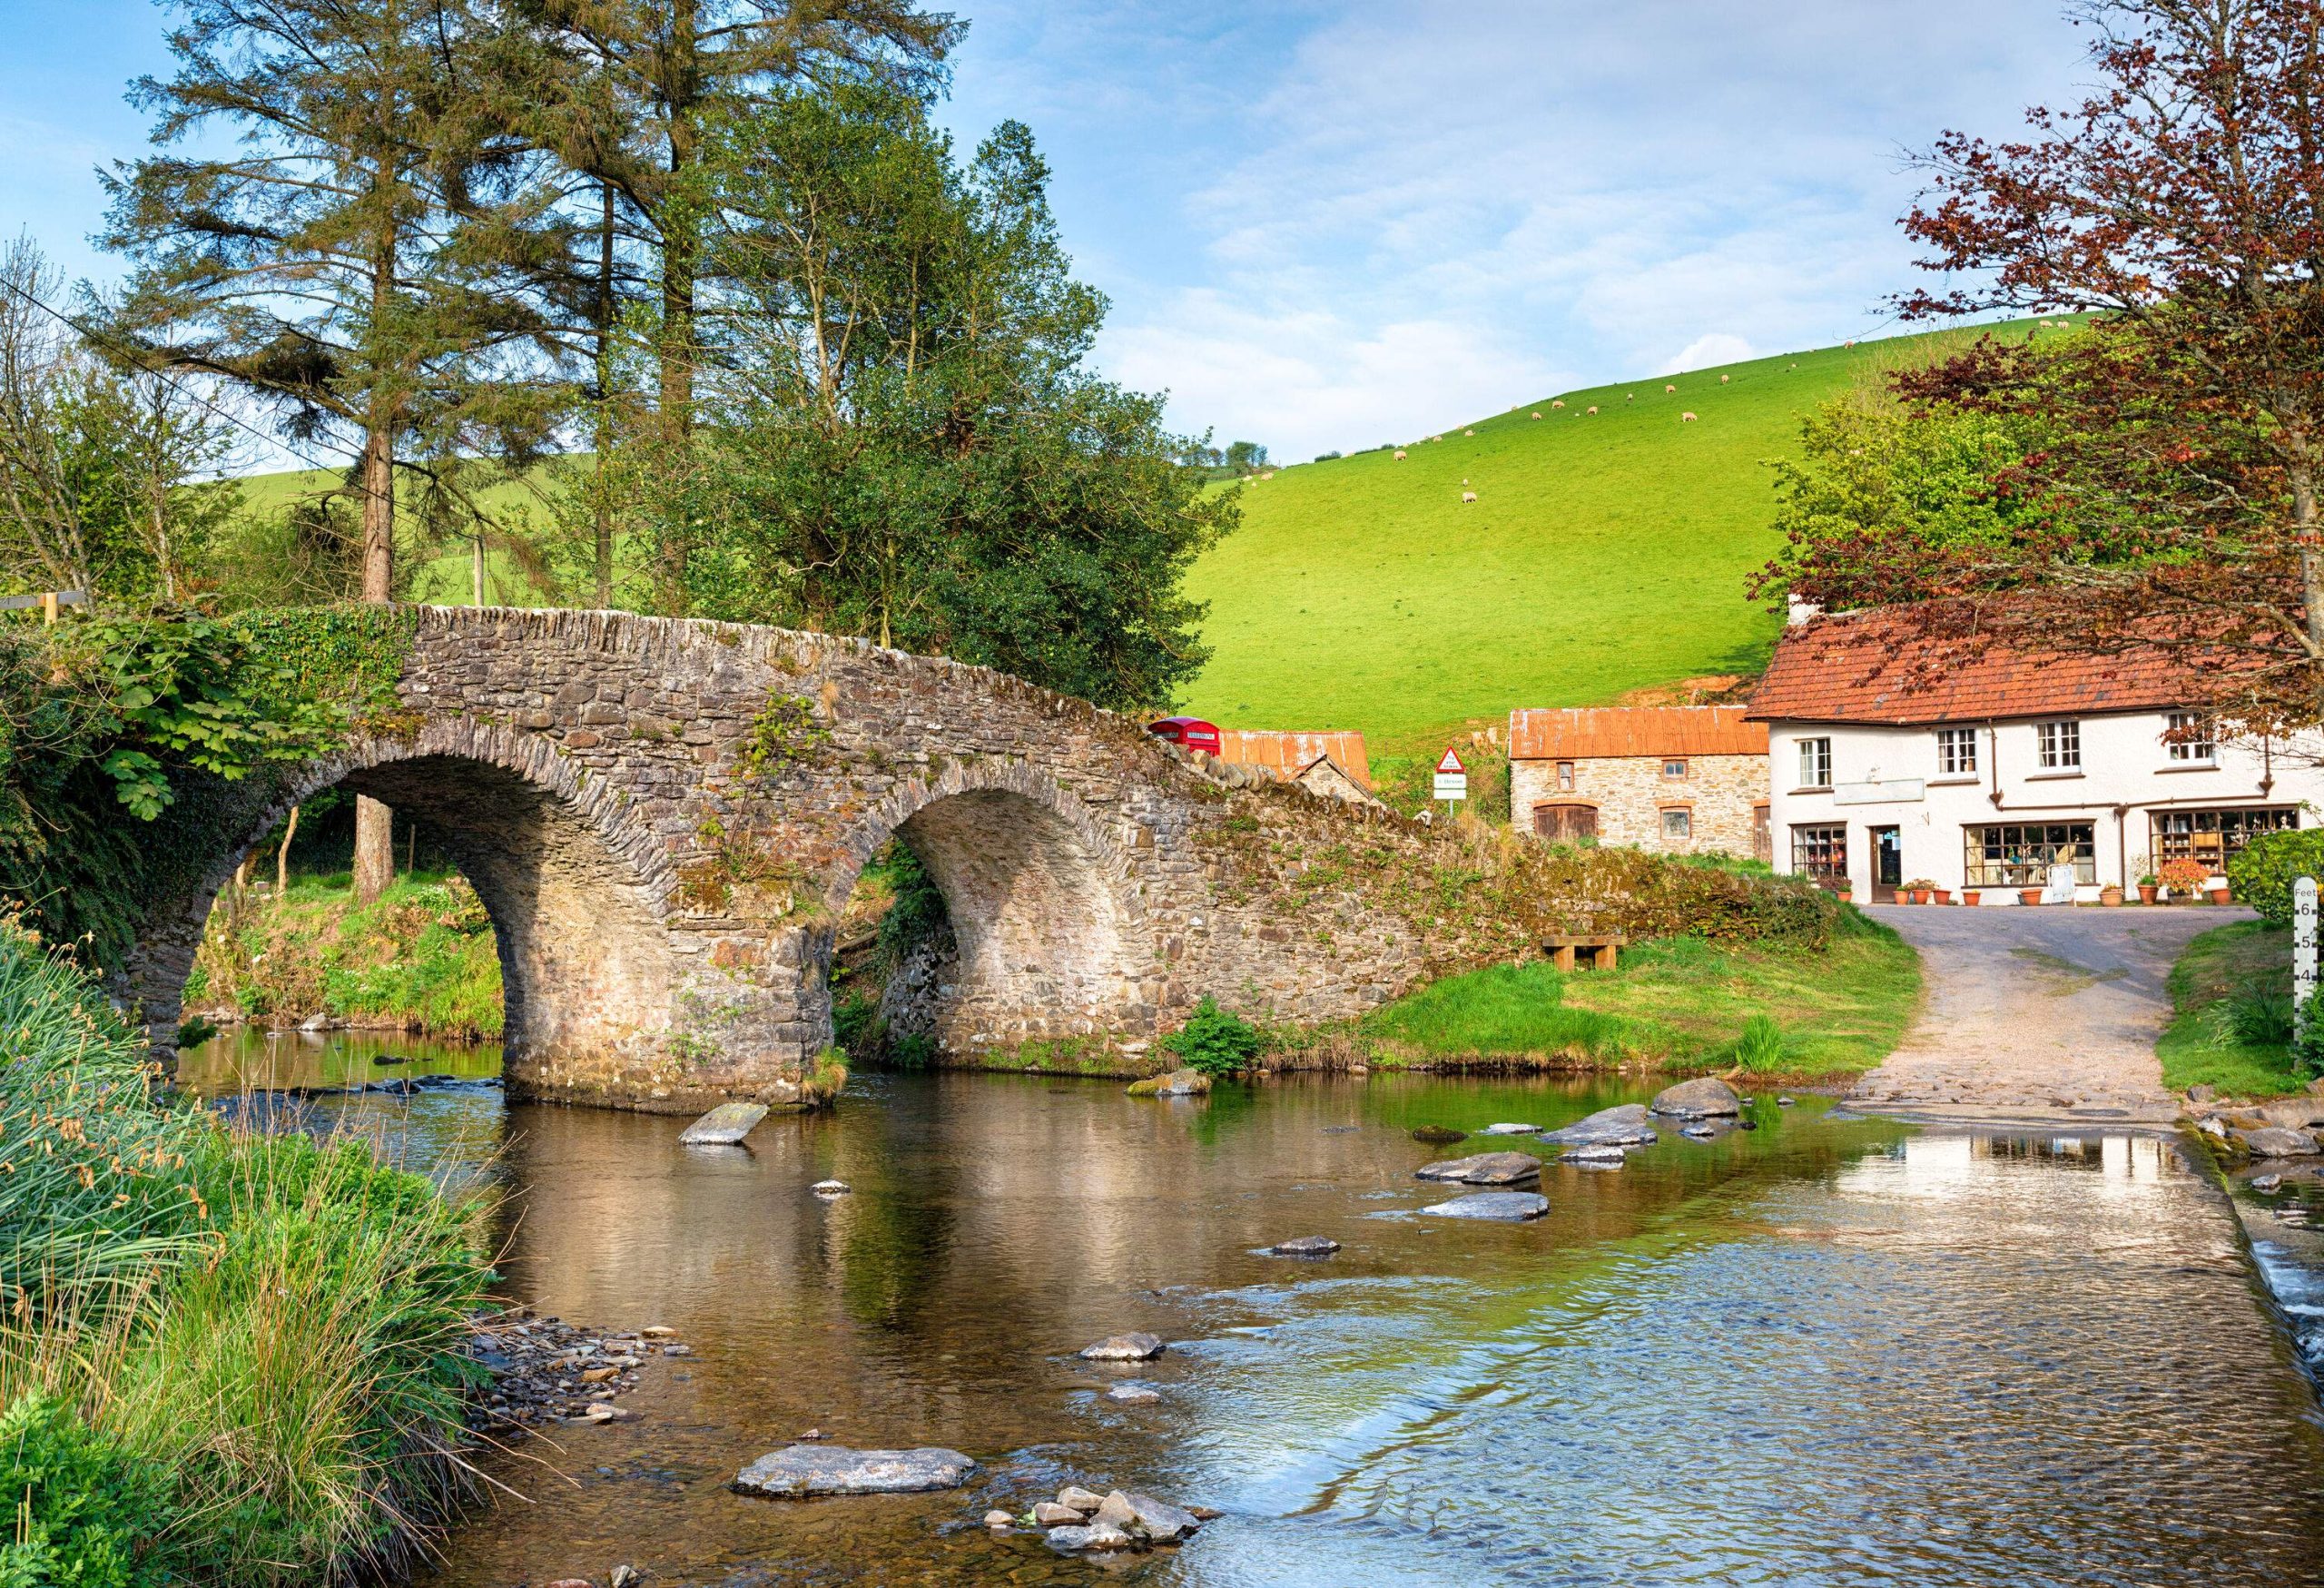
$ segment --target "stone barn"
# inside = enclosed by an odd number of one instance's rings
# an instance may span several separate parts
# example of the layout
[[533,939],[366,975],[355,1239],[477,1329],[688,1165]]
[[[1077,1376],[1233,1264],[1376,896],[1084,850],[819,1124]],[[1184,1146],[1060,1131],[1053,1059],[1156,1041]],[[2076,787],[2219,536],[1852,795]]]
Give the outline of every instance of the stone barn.
[[1769,738],[1766,723],[1747,720],[1747,707],[1737,705],[1518,710],[1510,716],[1510,760],[1512,826],[1552,842],[1595,842],[1671,853],[1716,853],[1768,860]]

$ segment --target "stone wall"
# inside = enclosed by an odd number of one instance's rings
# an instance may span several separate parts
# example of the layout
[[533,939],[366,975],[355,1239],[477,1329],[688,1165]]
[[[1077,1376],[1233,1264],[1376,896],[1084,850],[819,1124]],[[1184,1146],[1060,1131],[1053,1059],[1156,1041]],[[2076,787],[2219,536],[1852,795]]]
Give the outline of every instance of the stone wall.
[[[1512,761],[1512,824],[1520,833],[1532,832],[1534,806],[1543,804],[1581,804],[1596,808],[1600,843],[1632,845],[1658,853],[1717,853],[1748,858],[1754,854],[1755,809],[1769,801],[1768,759],[1760,755],[1699,755],[1687,758],[1689,775],[1680,781],[1664,777],[1661,757],[1601,757],[1573,761],[1576,786],[1570,792],[1558,787],[1556,761],[1531,759]],[[1662,812],[1677,806],[1688,809],[1691,818],[1691,838],[1676,843],[1664,837]]]

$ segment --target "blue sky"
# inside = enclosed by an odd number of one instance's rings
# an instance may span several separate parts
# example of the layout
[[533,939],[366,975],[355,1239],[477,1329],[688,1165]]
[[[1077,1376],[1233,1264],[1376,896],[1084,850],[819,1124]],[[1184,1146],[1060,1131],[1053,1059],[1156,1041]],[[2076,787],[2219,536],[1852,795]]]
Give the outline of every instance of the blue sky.
[[[1009,115],[1029,123],[1055,169],[1054,203],[1080,271],[1114,300],[1099,360],[1116,379],[1170,394],[1176,425],[1266,441],[1281,459],[1412,437],[1561,390],[1878,333],[1882,295],[1911,283],[1910,252],[1894,224],[1916,185],[1901,155],[1948,125],[2005,133],[2028,103],[2062,101],[2086,79],[2081,40],[2045,0],[953,0],[971,24],[944,116],[966,143]],[[93,167],[143,148],[143,123],[121,96],[138,72],[166,70],[161,9],[145,0],[5,0],[0,6],[0,229],[30,228],[72,273],[105,276],[115,267],[86,242],[102,213]]]

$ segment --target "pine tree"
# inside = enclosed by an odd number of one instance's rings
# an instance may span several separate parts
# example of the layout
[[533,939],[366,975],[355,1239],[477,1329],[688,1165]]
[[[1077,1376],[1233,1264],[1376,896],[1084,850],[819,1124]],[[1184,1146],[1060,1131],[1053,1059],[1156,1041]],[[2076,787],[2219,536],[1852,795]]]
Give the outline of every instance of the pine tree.
[[[182,22],[169,35],[175,74],[137,82],[131,100],[153,114],[155,155],[114,168],[107,243],[138,261],[117,322],[177,367],[231,380],[275,410],[285,434],[300,443],[340,439],[358,454],[350,486],[361,506],[360,598],[383,602],[394,597],[398,464],[488,451],[525,454],[543,439],[562,401],[538,363],[552,349],[511,248],[531,234],[507,215],[527,195],[498,191],[523,174],[522,151],[499,133],[485,94],[489,19],[460,0],[184,0]],[[386,806],[359,800],[357,894],[373,899],[393,877]],[[196,134],[233,133],[236,151],[223,159],[171,152]]]

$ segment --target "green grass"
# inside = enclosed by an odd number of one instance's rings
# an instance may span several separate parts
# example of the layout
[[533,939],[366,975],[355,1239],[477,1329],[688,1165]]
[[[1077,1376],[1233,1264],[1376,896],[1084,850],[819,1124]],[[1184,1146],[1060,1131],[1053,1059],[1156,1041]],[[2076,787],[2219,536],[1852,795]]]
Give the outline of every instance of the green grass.
[[[1510,709],[1601,704],[1634,688],[1763,667],[1781,620],[1745,596],[1745,579],[1777,549],[1769,459],[1796,453],[1800,422],[1819,403],[1932,354],[1944,333],[1785,355],[1714,370],[1590,389],[1447,429],[1441,441],[1405,439],[1405,462],[1385,450],[1291,468],[1241,486],[1245,526],[1196,566],[1188,593],[1211,604],[1204,635],[1216,655],[1187,694],[1187,709],[1232,727],[1362,729],[1375,756],[1433,752],[1462,725],[1502,719]],[[1464,477],[1481,499],[1461,502]]]
[[2290,988],[2291,932],[2262,922],[2239,922],[2209,931],[2189,942],[2167,980],[2174,1017],[2156,1044],[2166,1084],[2174,1091],[2206,1083],[2228,1097],[2271,1097],[2301,1091],[2307,1082],[2295,1072],[2288,1044],[2248,1044],[2238,1040],[2230,1021],[2230,1001],[2237,992],[2251,987]]
[[1359,1028],[1379,1064],[1421,1065],[1482,1060],[1587,1068],[1712,1069],[1738,1065],[1738,1045],[1756,1016],[1774,1022],[1777,1042],[1755,1041],[1742,1056],[1755,1073],[1806,1078],[1853,1074],[1875,1067],[1896,1047],[1917,1007],[1921,984],[1917,955],[1893,932],[1850,911],[1829,947],[1820,950],[1712,944],[1695,938],[1670,938],[1634,946],[1616,971],[1561,972],[1545,961],[1492,967],[1438,981],[1374,1013]]

